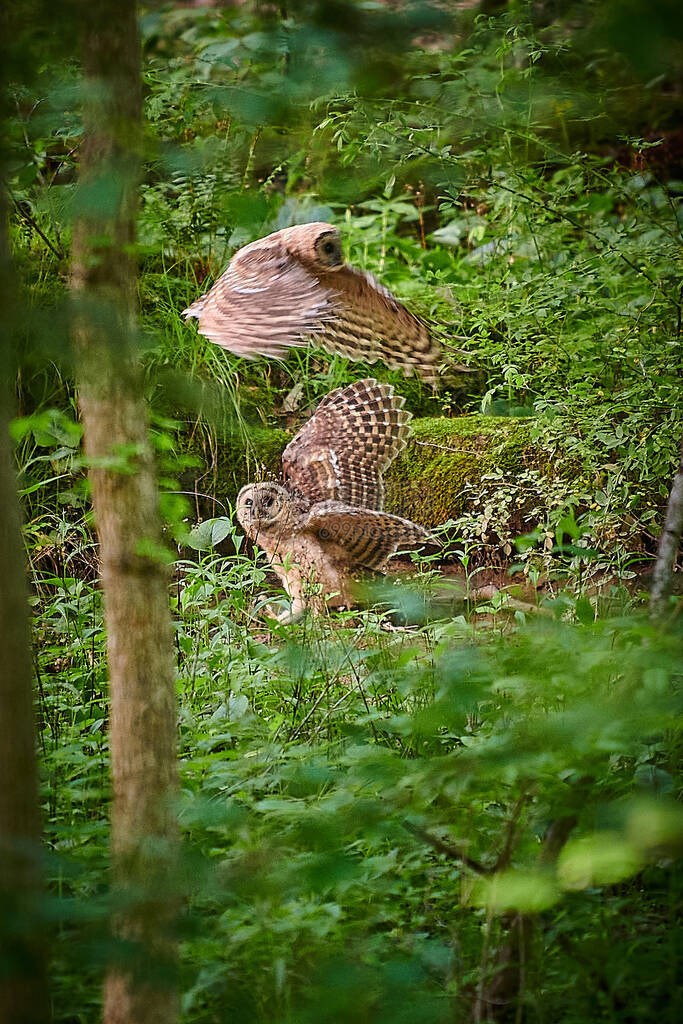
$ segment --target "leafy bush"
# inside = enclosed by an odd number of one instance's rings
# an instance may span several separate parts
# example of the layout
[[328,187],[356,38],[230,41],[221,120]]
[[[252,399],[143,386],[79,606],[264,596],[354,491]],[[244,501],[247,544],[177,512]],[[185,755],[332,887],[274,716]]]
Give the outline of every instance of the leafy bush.
[[[679,855],[683,822],[676,802],[680,737],[674,728],[679,702],[681,636],[659,634],[640,617],[597,619],[582,604],[556,600],[541,617],[511,630],[504,613],[441,621],[409,631],[386,631],[384,619],[372,611],[270,632],[254,624],[249,595],[264,587],[264,572],[246,556],[225,560],[209,557],[180,566],[175,600],[185,856],[177,881],[188,903],[183,930],[184,1020],[316,1020],[453,1019],[500,978],[502,950],[515,938],[513,915],[524,915],[527,972],[512,992],[531,1019],[651,1020],[656,1008],[666,1014],[674,949],[661,942],[678,896],[671,860]],[[41,713],[49,820],[61,895],[53,911],[63,922],[57,946],[58,1006],[90,1005],[97,957],[80,970],[85,935],[102,933],[101,900],[107,887],[101,841],[106,825],[107,757],[101,614],[97,591],[65,580],[41,617]],[[649,954],[634,959],[627,951],[644,942]],[[569,609],[581,621],[562,621]]]

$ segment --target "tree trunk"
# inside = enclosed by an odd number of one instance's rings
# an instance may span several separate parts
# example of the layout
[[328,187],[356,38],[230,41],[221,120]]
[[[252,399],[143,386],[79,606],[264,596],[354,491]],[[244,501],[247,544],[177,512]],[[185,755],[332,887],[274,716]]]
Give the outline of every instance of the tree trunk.
[[0,642],[2,657],[0,664],[0,904],[3,920],[0,932],[0,1024],[37,1024],[50,1020],[40,910],[41,893],[40,846],[40,824],[35,749],[28,601],[18,498],[8,426],[12,401],[11,372],[14,364],[11,349],[15,284],[12,280],[5,230],[6,211],[0,196],[0,307],[2,311],[0,349]]
[[140,53],[135,0],[84,0],[84,143],[81,156],[78,219],[74,227],[72,289],[74,301],[74,337],[78,353],[80,400],[98,534],[107,626],[111,701],[110,743],[113,775],[112,860],[117,903],[115,928],[129,953],[111,968],[105,987],[104,1021],[109,1024],[171,1024],[178,1017],[175,975],[176,946],[173,934],[177,900],[173,892],[177,841],[173,805],[177,784],[174,667],[166,566],[162,558],[161,527],[152,451],[149,443],[141,374],[136,352],[136,269],[132,252],[142,136]]
[[658,552],[653,574],[650,603],[650,614],[653,619],[661,618],[665,614],[671,589],[674,569],[678,555],[683,527],[683,446],[680,460],[670,493],[665,520],[659,543]]

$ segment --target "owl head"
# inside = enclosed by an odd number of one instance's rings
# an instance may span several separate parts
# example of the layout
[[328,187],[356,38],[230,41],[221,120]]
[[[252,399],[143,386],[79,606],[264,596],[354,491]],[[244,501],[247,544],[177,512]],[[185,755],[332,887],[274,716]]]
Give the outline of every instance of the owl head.
[[328,271],[340,269],[344,264],[340,233],[338,229],[332,225],[324,222],[316,222],[283,229],[279,234],[282,242],[290,252],[305,263],[314,264],[319,270],[323,269]]
[[237,497],[236,514],[239,523],[250,538],[255,539],[260,533],[272,531],[278,532],[288,524],[296,512],[291,494],[282,486],[273,482],[247,484],[241,489]]

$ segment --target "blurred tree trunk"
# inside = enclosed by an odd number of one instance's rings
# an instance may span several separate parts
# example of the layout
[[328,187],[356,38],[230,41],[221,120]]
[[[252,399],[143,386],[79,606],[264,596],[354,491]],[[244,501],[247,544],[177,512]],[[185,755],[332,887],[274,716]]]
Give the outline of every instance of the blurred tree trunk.
[[174,926],[177,902],[173,891],[177,840],[173,804],[177,784],[174,669],[167,572],[161,553],[161,527],[152,450],[149,441],[136,334],[136,265],[132,253],[142,141],[140,48],[135,0],[83,0],[80,6],[84,24],[84,142],[81,155],[77,222],[74,227],[72,289],[81,405],[99,541],[107,627],[111,701],[110,741],[113,779],[112,856],[116,900],[116,933],[127,943],[128,957],[111,968],[105,987],[105,1024],[171,1024],[177,1017]]
[[650,614],[653,619],[661,618],[666,612],[673,581],[673,575],[680,547],[681,535],[683,531],[683,445],[682,448],[678,468],[673,481],[668,501],[665,520],[659,542],[657,558],[654,567],[650,601]]
[[0,666],[0,904],[3,919],[0,934],[0,1024],[37,1024],[50,1020],[42,929],[38,922],[41,897],[40,822],[36,766],[28,603],[19,505],[9,432],[12,400],[11,374],[14,364],[11,345],[16,286],[12,278],[6,235],[6,209],[0,196],[0,306],[2,313],[0,344],[0,649],[3,657]]

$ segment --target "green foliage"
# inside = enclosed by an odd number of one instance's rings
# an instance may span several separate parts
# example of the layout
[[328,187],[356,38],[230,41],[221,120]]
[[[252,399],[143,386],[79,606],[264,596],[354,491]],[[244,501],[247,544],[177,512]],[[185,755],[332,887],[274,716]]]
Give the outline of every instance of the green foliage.
[[[394,4],[296,1],[286,5],[150,6],[141,13],[146,134],[138,226],[140,338],[170,546],[176,544],[172,593],[177,660],[184,858],[173,884],[186,902],[181,934],[183,1019],[188,1022],[435,1022],[472,1019],[635,1022],[676,1021],[677,912],[680,907],[680,622],[661,632],[642,619],[632,585],[640,560],[652,553],[681,435],[681,14],[666,0],[622,3]],[[102,603],[71,368],[65,298],[72,215],[93,197],[75,185],[82,129],[70,7],[47,40],[43,3],[24,3],[8,131],[12,239],[26,313],[19,342],[17,447],[35,621],[35,663],[50,897],[41,911],[52,938],[55,1020],[71,1024],[96,1019],[103,966],[117,953],[109,932],[107,681]],[[263,623],[262,609],[283,594],[234,528],[229,503],[245,473],[274,473],[285,435],[329,389],[371,373],[392,382],[423,422],[416,441],[449,449],[456,434],[475,449],[396,465],[396,480],[414,489],[421,520],[443,519],[442,495],[459,501],[446,543],[459,571],[444,579],[437,557],[414,564],[409,586],[388,585],[368,609],[289,627]],[[271,230],[315,218],[340,224],[350,262],[375,274],[442,333],[446,357],[438,392],[399,374],[300,349],[280,364],[248,363],[211,346],[179,312],[218,276],[235,248]],[[532,593],[503,590],[473,605],[483,565],[515,561]],[[512,975],[513,991],[492,993]]]
[[[532,1020],[545,1015],[555,1020],[651,1020],[655,1007],[665,1014],[673,948],[663,945],[654,971],[626,952],[635,941],[661,942],[679,890],[671,866],[683,841],[683,819],[674,799],[678,791],[681,636],[660,634],[638,617],[583,622],[582,608],[566,599],[547,606],[551,613],[512,630],[495,614],[490,628],[481,614],[407,630],[388,630],[373,611],[269,632],[255,624],[251,603],[267,585],[263,568],[246,555],[179,563],[175,597],[182,790],[179,808],[186,844],[179,882],[187,903],[183,944],[184,1020],[446,1020],[465,1012],[473,979],[490,977],[509,911],[531,914],[535,927],[522,1006]],[[101,906],[88,901],[107,890],[101,839],[106,829],[107,756],[101,608],[95,588],[53,579],[54,595],[41,612],[41,735],[44,746],[45,790],[60,894],[53,911],[63,923],[57,945],[57,1006],[91,1005],[97,964],[75,974],[85,934],[104,936]],[[543,839],[551,824],[570,815],[577,821],[558,860],[543,860]],[[596,989],[605,993],[605,1002],[588,1010]],[[75,1019],[59,1010],[56,1020]]]

